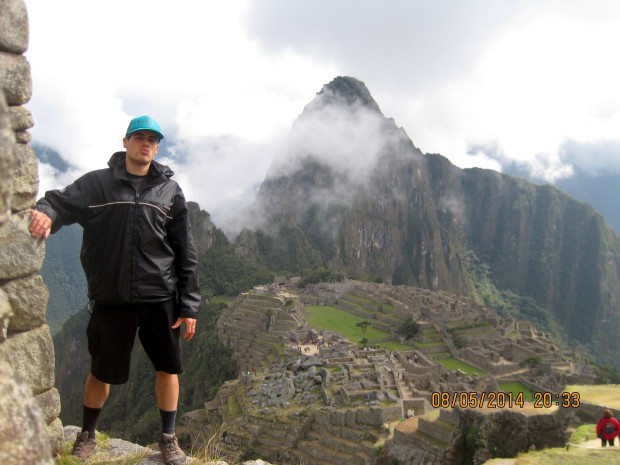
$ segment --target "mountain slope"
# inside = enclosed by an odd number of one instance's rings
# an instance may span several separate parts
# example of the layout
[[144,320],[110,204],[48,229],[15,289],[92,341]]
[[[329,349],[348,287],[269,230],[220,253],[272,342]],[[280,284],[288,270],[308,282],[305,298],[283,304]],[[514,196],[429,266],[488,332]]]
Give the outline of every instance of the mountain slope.
[[[323,265],[346,272],[349,277],[381,280],[476,296],[478,285],[471,258],[487,271],[493,288],[532,299],[536,305],[549,310],[570,342],[586,345],[602,361],[618,364],[612,354],[620,350],[618,307],[620,300],[620,241],[592,207],[576,201],[552,186],[540,186],[489,170],[457,168],[441,155],[423,155],[394,121],[383,116],[364,84],[352,78],[338,77],[324,87],[294,123],[285,153],[275,162],[260,189],[254,209],[264,221],[243,231],[235,242],[239,249],[268,266],[275,264],[273,243],[292,258],[285,271],[299,274],[317,254]],[[306,241],[309,246],[302,252],[287,245]]]

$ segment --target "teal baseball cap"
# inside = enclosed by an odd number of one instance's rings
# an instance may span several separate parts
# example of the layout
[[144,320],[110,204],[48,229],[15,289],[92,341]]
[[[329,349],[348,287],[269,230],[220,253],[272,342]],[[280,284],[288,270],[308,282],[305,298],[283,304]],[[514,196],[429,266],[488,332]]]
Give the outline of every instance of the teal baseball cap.
[[131,120],[127,129],[125,137],[128,138],[132,134],[138,131],[143,130],[148,130],[154,132],[158,135],[160,141],[164,138],[159,125],[151,116],[147,115],[142,115]]

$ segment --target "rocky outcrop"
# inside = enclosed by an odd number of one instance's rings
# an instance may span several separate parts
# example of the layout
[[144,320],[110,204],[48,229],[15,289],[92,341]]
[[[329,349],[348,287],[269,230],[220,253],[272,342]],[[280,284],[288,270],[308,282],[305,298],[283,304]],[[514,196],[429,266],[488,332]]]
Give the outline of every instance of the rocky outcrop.
[[[152,448],[146,447],[120,439],[112,438],[104,441],[99,441],[96,453],[92,458],[97,463],[135,463],[141,465],[162,465],[162,453]],[[215,465],[228,465],[228,462],[221,460],[216,457],[210,457],[204,460],[192,456],[188,457],[187,465],[196,465],[207,463]],[[64,436],[66,445],[72,444],[80,428],[73,426],[64,426]],[[243,462],[241,465],[272,465],[262,460],[252,460]]]
[[60,399],[54,384],[54,352],[49,327],[44,323],[48,294],[46,286],[36,273],[40,270],[44,256],[44,242],[32,240],[28,231],[30,209],[34,206],[38,185],[38,169],[35,155],[29,144],[31,138],[27,130],[33,126],[32,114],[24,107],[32,95],[30,66],[24,55],[27,49],[29,33],[27,12],[24,0],[0,0],[0,119],[0,395],[0,462],[4,465],[53,464],[52,454],[60,449],[63,439],[62,425],[59,419]]

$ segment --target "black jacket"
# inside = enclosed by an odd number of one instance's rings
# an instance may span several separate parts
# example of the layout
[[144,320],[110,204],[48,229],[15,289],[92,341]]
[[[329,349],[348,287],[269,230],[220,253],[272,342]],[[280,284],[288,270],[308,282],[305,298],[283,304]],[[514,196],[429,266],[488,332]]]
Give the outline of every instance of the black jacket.
[[84,227],[81,260],[87,279],[90,299],[102,304],[115,305],[156,302],[178,298],[181,317],[196,317],[200,303],[197,267],[197,256],[183,192],[176,182],[170,179],[173,173],[167,166],[152,161],[147,178],[147,185],[138,193],[125,169],[125,152],[117,152],[109,159],[108,168],[89,172],[62,190],[49,191],[37,202],[36,209],[45,213],[52,219],[52,233],[69,224],[78,223]]

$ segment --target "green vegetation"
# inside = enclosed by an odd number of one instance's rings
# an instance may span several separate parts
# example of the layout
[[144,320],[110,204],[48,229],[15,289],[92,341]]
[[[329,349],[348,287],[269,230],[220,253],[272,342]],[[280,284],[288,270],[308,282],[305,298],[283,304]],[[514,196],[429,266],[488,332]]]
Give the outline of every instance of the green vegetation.
[[235,295],[245,290],[251,289],[255,285],[273,282],[274,273],[237,252],[222,231],[215,229],[213,244],[200,260],[199,269],[201,280],[201,287],[205,290],[207,295],[216,295],[220,294]]
[[577,427],[574,433],[571,435],[570,442],[575,444],[579,444],[588,440],[596,438],[596,424],[584,424]]
[[495,278],[489,264],[482,261],[472,250],[465,250],[461,255],[466,273],[466,277],[472,292],[473,300],[496,311],[501,316],[528,320],[538,329],[551,333],[555,339],[562,341],[562,334],[559,330],[552,313],[548,310],[538,305],[533,298],[517,294],[509,290],[499,290],[494,283]]
[[542,361],[541,357],[537,355],[533,355],[523,360],[520,364],[520,366],[525,367],[527,367],[531,369],[538,367],[541,363]]
[[454,371],[458,369],[468,374],[476,374],[482,376],[486,375],[487,373],[479,368],[475,367],[455,358],[449,358],[445,359],[440,359],[434,360],[439,363],[445,366],[445,367]]
[[620,409],[620,385],[567,385],[564,390],[566,392],[574,392],[579,393],[580,401],[591,403],[597,405],[604,405],[611,408]]
[[420,331],[420,326],[417,322],[412,319],[407,319],[409,320],[404,321],[397,330],[396,333],[400,336],[404,337],[406,339],[413,339]]
[[300,288],[304,288],[310,284],[315,284],[321,282],[342,282],[345,277],[343,273],[323,268],[314,269],[306,270],[303,274],[299,284]]
[[512,393],[516,397],[519,393],[523,392],[523,400],[526,402],[532,402],[533,398],[532,392],[524,385],[519,382],[512,382],[508,383],[504,383],[499,385],[499,390],[508,393]]
[[86,279],[79,258],[82,239],[82,228],[78,225],[71,225],[60,229],[57,233],[50,236],[46,244],[46,253],[40,272],[50,293],[46,314],[47,323],[50,327],[50,332],[54,335],[59,332],[65,322],[88,303]]
[[597,383],[604,384],[620,384],[620,371],[616,368],[612,366],[599,364],[593,361],[592,360],[591,365],[594,370],[596,375],[596,379]]
[[[603,464],[608,465],[620,465],[620,455],[613,449],[603,449],[581,448],[571,447],[568,452],[563,448],[553,448],[540,451],[519,454],[513,463],[515,465],[599,465]],[[484,465],[502,465],[506,463],[504,459],[494,459]]]
[[[307,305],[304,310],[305,316],[309,324],[316,330],[327,330],[337,332],[343,337],[352,341],[358,340],[359,336],[359,330],[357,324],[366,320],[351,314],[343,310],[328,306],[321,306]],[[399,343],[392,338],[389,333],[379,330],[372,326],[368,326],[366,330],[364,336],[368,341],[369,346],[377,345],[381,347],[404,350],[411,349],[411,346],[404,345]]]

